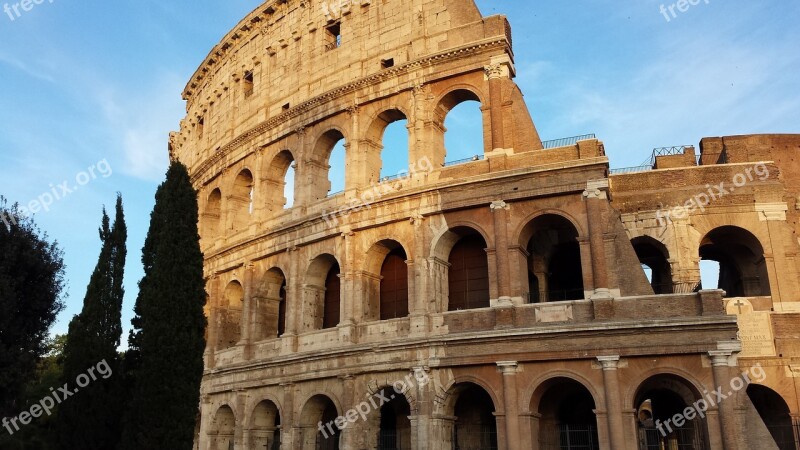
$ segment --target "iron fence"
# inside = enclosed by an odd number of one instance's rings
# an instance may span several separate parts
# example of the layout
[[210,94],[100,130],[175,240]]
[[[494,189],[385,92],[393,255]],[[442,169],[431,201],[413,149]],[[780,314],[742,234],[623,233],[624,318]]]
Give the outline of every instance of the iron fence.
[[583,140],[597,139],[595,133],[588,134],[582,135],[551,140],[542,142],[544,149],[549,149],[556,148],[578,144],[576,143]]
[[665,437],[657,428],[639,428],[639,450],[662,450],[666,449],[673,450],[708,450],[700,427],[695,427],[673,428],[671,432]]
[[462,164],[484,160],[484,155],[475,155],[471,157],[448,162],[446,162],[441,166],[444,167],[449,167]]
[[460,430],[456,427],[453,431],[453,450],[498,450],[497,438],[497,434],[496,430],[490,429],[472,429],[465,427]]
[[599,450],[599,443],[596,426],[592,425],[584,425],[562,424],[553,429],[549,433],[545,431],[540,438],[540,446],[541,450]]

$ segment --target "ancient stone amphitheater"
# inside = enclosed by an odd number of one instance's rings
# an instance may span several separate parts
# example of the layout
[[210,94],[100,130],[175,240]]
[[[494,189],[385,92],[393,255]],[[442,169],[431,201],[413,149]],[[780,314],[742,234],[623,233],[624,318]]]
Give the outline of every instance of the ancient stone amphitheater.
[[[800,293],[797,258],[800,179],[800,136],[778,135],[706,138],[698,146],[657,149],[647,166],[610,172],[603,143],[592,135],[542,142],[517,85],[510,24],[504,16],[483,17],[472,0],[270,0],[247,16],[215,46],[184,89],[188,115],[170,139],[170,156],[187,164],[199,194],[201,237],[207,277],[208,340],[197,449],[362,450],[683,449],[798,449],[800,360]],[[445,150],[445,121],[451,109],[469,100],[481,103],[482,154],[464,161],[453,161]],[[409,170],[393,178],[381,177],[384,130],[397,120],[407,122]],[[343,141],[346,155],[344,192],[331,193],[329,155]],[[719,290],[701,289],[700,260],[719,262]],[[283,195],[289,172],[294,173],[293,192]]]

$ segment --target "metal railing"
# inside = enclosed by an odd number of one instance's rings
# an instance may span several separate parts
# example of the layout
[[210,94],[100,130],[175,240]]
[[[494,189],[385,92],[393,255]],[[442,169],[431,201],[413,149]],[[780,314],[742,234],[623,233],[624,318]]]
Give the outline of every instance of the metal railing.
[[671,433],[665,436],[655,428],[639,428],[639,450],[660,450],[664,449],[677,450],[708,450],[703,438],[703,434],[699,427],[695,427],[673,428]]
[[336,196],[344,193],[346,191],[344,190],[338,190],[340,191],[332,192],[328,193],[327,196],[328,198]]
[[567,146],[574,145],[578,142],[584,140],[596,139],[596,135],[594,133],[582,135],[569,137],[546,141],[542,142],[544,149],[549,149]]
[[636,173],[644,172],[653,170],[652,165],[646,165],[631,167],[611,169],[609,172],[610,175],[618,175]]
[[395,430],[387,430],[383,429],[379,431],[378,445],[377,450],[405,450],[411,448],[410,435],[410,430],[407,434],[399,433]]
[[410,178],[410,174],[407,172],[401,172],[397,174],[389,176],[382,177],[379,181],[380,183],[384,183],[398,180]]
[[524,295],[528,303],[536,303],[551,302],[566,301],[583,300],[585,297],[585,291],[582,289],[569,289],[567,290],[551,290],[546,293],[546,298],[542,300],[540,292],[529,292]]
[[472,162],[484,160],[484,155],[475,155],[475,156],[468,158],[453,161],[447,162],[446,162],[441,166],[444,167],[448,167],[462,164]]
[[583,425],[561,424],[555,429],[551,429],[549,433],[545,430],[540,438],[540,450],[599,450],[599,441],[596,427],[592,425]]
[[497,435],[497,431],[493,429],[477,429],[473,430],[468,427],[464,427],[460,430],[456,427],[453,431],[453,450],[498,450]]
[[701,282],[683,282],[679,283],[662,283],[650,284],[657,295],[686,294],[695,293],[702,289]]

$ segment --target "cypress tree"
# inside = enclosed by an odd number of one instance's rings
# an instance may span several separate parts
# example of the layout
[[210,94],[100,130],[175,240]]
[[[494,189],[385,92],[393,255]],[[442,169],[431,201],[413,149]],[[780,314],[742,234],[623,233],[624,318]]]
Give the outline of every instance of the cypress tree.
[[157,190],[156,201],[143,250],[144,277],[140,282],[128,352],[125,363],[131,372],[132,390],[126,418],[121,449],[176,450],[192,450],[194,434],[200,399],[200,386],[203,370],[204,335],[206,320],[203,311],[206,296],[203,275],[203,258],[199,244],[197,195],[191,184],[186,166],[174,161],[167,172],[166,180]]
[[[117,195],[114,226],[109,226],[109,218],[104,208],[101,228],[99,233],[102,246],[98,262],[89,282],[81,313],[75,316],[70,323],[64,354],[64,369],[62,383],[67,383],[74,388],[77,377],[82,374],[89,374],[90,369],[95,368],[90,385],[80,390],[80,394],[73,396],[59,407],[58,422],[61,449],[108,450],[116,447],[121,431],[120,417],[122,413],[120,397],[122,383],[119,375],[120,359],[117,352],[121,337],[121,311],[124,294],[123,283],[127,234],[121,196]],[[98,372],[97,367],[101,368],[103,373]]]

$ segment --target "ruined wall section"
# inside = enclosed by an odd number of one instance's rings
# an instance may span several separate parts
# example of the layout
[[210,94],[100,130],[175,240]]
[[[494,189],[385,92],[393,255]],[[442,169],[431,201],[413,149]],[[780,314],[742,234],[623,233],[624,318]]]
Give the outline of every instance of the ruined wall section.
[[[378,86],[381,79],[392,79],[393,91],[471,71],[481,72],[494,56],[513,68],[510,27],[502,15],[483,19],[473,1],[436,0],[432,1],[334,0],[268,1],[248,16],[214,48],[189,82],[183,94],[187,104],[187,116],[171,139],[172,154],[192,167],[196,167],[256,126],[271,121],[267,128],[276,131],[276,139],[294,130],[302,122],[317,121],[355,104],[367,102],[394,93]],[[460,58],[448,64],[453,52],[468,55],[485,54],[480,58]],[[526,137],[538,140],[538,135],[528,129],[522,131]]]

